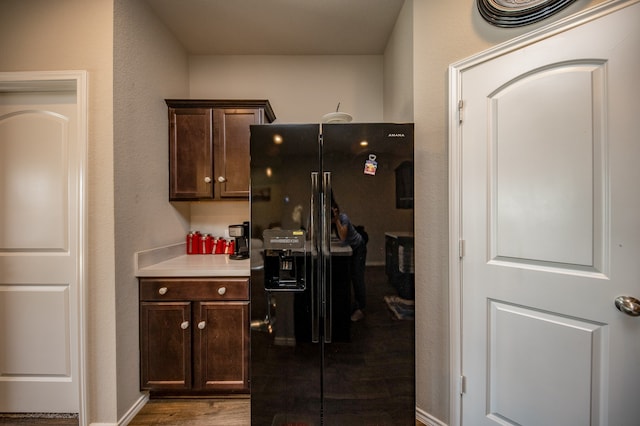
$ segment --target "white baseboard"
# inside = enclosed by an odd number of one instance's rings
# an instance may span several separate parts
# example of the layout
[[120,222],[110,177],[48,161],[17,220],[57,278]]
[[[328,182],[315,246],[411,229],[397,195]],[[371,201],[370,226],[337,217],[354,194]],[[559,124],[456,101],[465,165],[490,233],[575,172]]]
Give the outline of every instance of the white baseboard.
[[141,395],[141,396],[130,408],[121,419],[117,423],[118,426],[125,426],[129,424],[140,410],[145,406],[149,399],[149,393]]
[[427,426],[447,426],[447,424],[433,416],[416,407],[416,419]]

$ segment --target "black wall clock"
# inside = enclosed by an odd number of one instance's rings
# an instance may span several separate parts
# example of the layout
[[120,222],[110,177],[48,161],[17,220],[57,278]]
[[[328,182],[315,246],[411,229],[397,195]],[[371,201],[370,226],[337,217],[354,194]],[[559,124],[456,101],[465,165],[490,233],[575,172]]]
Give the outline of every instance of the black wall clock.
[[531,24],[542,20],[558,12],[576,0],[477,0],[477,7],[482,17],[491,24],[500,27],[517,27]]

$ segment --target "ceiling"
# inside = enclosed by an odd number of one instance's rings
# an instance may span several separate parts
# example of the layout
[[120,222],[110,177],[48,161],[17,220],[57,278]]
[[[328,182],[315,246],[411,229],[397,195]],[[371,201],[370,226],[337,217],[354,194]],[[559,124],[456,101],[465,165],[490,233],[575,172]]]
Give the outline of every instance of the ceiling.
[[382,54],[390,36],[404,0],[181,0],[146,0],[151,8],[181,42],[190,54],[251,55],[375,55]]

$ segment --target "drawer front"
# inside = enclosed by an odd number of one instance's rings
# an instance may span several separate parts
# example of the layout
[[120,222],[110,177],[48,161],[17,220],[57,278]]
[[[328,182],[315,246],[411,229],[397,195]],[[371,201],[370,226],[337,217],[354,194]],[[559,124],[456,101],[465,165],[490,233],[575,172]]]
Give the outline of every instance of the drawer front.
[[214,279],[210,278],[206,279],[198,278],[140,278],[140,301],[185,300],[191,301],[206,300],[249,300],[249,278],[230,278]]

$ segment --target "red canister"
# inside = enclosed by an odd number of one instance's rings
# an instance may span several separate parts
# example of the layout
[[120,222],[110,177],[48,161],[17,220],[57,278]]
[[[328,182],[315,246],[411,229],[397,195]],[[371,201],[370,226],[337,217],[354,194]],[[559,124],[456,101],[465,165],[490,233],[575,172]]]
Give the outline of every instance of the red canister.
[[203,234],[200,240],[199,249],[198,253],[201,254],[206,254],[206,233],[204,236]]
[[213,251],[214,239],[210,234],[205,234],[202,239],[202,243],[201,246],[203,249],[200,254],[212,254]]
[[187,254],[198,254],[199,252],[200,238],[200,234],[196,231],[192,231],[187,235],[186,240],[187,250]]
[[226,246],[227,244],[225,239],[223,238],[218,238],[217,241],[215,252],[215,254],[224,254],[226,250]]
[[202,234],[198,231],[194,231],[195,235],[194,240],[195,250],[194,254],[200,254],[201,250],[201,248]]

